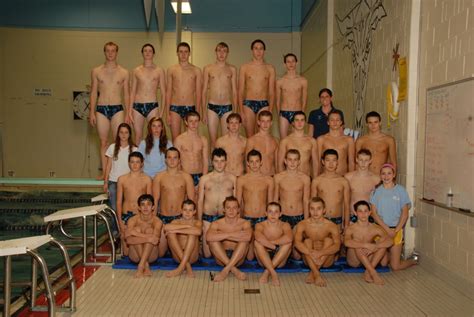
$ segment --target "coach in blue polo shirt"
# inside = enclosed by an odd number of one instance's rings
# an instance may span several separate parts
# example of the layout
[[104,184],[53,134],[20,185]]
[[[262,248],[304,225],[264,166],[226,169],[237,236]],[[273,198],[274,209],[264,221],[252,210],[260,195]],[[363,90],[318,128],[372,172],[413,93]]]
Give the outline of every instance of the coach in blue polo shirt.
[[[321,107],[310,112],[308,119],[309,129],[307,133],[315,138],[320,136],[329,132],[328,120],[328,116],[331,111],[335,109],[332,104],[332,98],[333,94],[331,90],[327,88],[320,89],[319,95]],[[344,119],[342,116],[342,122]]]

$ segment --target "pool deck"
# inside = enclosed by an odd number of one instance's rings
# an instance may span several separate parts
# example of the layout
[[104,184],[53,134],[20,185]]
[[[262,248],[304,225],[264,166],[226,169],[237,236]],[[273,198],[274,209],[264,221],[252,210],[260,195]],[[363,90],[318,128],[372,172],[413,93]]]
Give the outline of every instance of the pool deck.
[[[474,301],[442,281],[421,267],[414,267],[405,271],[382,274],[387,285],[379,286],[363,282],[361,274],[333,273],[322,274],[329,283],[325,289],[304,282],[306,274],[302,273],[290,274],[280,274],[282,287],[275,287],[269,284],[258,284],[259,274],[249,272],[247,281],[240,281],[231,275],[224,282],[216,283],[211,281],[209,272],[203,271],[195,272],[196,278],[188,278],[184,275],[174,278],[166,278],[163,271],[154,271],[151,278],[134,279],[134,270],[115,270],[109,267],[101,267],[78,289],[77,310],[72,316],[471,316],[474,312]],[[245,289],[259,290],[260,294],[246,294]],[[71,316],[71,314],[64,313],[59,316]]]

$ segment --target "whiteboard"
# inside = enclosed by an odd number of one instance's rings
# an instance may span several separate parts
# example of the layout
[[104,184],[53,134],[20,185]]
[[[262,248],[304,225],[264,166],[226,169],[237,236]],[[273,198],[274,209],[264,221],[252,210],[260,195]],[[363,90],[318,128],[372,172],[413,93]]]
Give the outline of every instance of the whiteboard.
[[423,194],[424,198],[434,200],[440,203],[446,203],[447,193],[451,187],[453,194],[453,206],[458,208],[469,209],[474,213],[474,76],[463,80],[440,86],[427,89],[426,104],[426,125],[424,167],[424,181]]

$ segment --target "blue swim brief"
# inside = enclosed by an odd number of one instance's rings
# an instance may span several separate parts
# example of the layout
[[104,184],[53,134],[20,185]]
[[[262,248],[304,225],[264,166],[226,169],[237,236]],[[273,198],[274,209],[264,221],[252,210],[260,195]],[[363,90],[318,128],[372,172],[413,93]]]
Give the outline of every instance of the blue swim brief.
[[216,113],[220,119],[225,114],[232,111],[232,105],[217,105],[209,103],[208,104],[208,109]]
[[191,174],[191,175],[193,179],[194,186],[198,186],[200,179],[201,178],[203,174],[201,173],[197,173],[199,174]]
[[337,225],[343,224],[342,223],[342,217],[335,217],[333,218],[328,218],[328,220],[329,220],[336,224]]
[[280,220],[286,222],[290,224],[291,228],[294,228],[300,221],[304,220],[304,215],[293,216],[281,215]]
[[183,216],[182,215],[170,216],[165,216],[160,214],[160,215],[157,216],[160,218],[163,223],[164,224],[168,224],[172,222],[174,220],[179,219]]
[[135,214],[135,213],[131,211],[127,211],[129,212],[123,213],[122,214],[121,218],[122,220],[125,224],[126,225],[130,219],[131,218],[136,215]]
[[105,116],[108,120],[111,120],[113,116],[117,113],[124,110],[122,105],[97,105],[96,108],[96,112],[100,113]]
[[243,103],[245,106],[249,108],[256,114],[262,109],[262,108],[270,106],[267,100],[244,100]]
[[279,113],[280,116],[285,118],[286,119],[287,119],[290,124],[293,122],[295,114],[299,111],[283,111],[282,109]]
[[170,111],[172,111],[178,114],[183,119],[186,117],[187,113],[191,112],[192,111],[196,111],[196,109],[194,105],[190,106],[184,106],[174,105],[170,105]]
[[146,118],[152,110],[159,107],[159,104],[156,102],[151,102],[149,103],[134,103],[133,105],[133,109],[140,113],[142,116]]
[[258,223],[265,221],[267,219],[265,215],[265,217],[258,217],[256,218],[245,216],[243,218],[248,221],[250,221],[250,222],[252,226],[252,228],[255,228],[255,225]]
[[211,215],[203,214],[202,216],[202,220],[205,221],[212,223],[213,222],[224,217],[224,215]]

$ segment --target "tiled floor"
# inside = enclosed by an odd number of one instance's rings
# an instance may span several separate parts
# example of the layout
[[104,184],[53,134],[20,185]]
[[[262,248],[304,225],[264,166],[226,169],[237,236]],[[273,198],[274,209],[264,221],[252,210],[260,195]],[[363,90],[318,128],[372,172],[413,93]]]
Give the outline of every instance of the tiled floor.
[[[365,283],[360,274],[328,273],[324,275],[328,281],[328,287],[321,288],[303,283],[306,274],[281,274],[282,286],[260,285],[258,281],[259,274],[248,274],[248,280],[243,282],[235,279],[232,275],[222,283],[211,282],[209,272],[205,271],[196,272],[196,278],[190,279],[183,276],[170,279],[166,278],[162,271],[155,271],[152,278],[134,279],[132,270],[114,270],[108,267],[102,267],[78,290],[77,311],[73,316],[234,316],[406,316],[472,316],[474,312],[474,302],[420,267],[416,267],[402,272],[382,274],[386,281],[386,285],[382,287]],[[259,289],[261,294],[245,294],[244,289]]]

